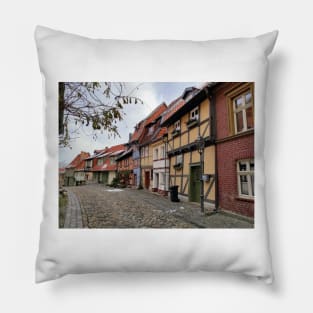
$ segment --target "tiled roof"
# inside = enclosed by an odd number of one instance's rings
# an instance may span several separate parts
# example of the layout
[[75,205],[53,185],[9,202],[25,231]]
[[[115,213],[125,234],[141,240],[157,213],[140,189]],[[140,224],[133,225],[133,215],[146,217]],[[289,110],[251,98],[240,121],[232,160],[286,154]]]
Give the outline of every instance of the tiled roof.
[[167,106],[164,102],[161,104],[156,108],[154,110],[146,119],[145,124],[145,126],[150,124],[156,120],[165,110],[166,112]]
[[[167,107],[165,103],[163,103],[155,109],[148,117],[145,121],[145,128],[143,134],[139,143],[143,145],[154,140],[154,137],[159,133],[160,129],[160,123],[161,119],[160,118],[162,114],[162,113],[166,111]],[[153,128],[151,132],[150,127],[154,127]]]
[[166,111],[167,107],[168,106],[164,103],[162,103],[149,114],[145,119],[141,121],[135,126],[135,130],[131,137],[130,142],[139,141],[137,142],[142,143],[142,141],[145,136],[146,131],[145,127],[153,122],[159,117],[163,114],[162,113]]
[[66,168],[71,168],[80,169],[80,168],[82,165],[83,162],[83,166],[84,168],[84,163],[85,159],[86,159],[91,155],[87,152],[83,152],[83,151],[75,157],[71,162],[71,163],[66,166]]
[[194,87],[188,87],[190,88],[186,88],[182,95],[177,98],[170,103],[167,110],[163,113],[161,123],[162,124],[166,121],[178,111],[188,102],[188,95],[194,96],[195,94],[199,92],[199,89],[198,89]]
[[145,120],[141,121],[135,126],[135,130],[131,137],[130,142],[133,142],[139,140],[141,136],[144,129],[144,121]]
[[155,135],[152,140],[155,141],[156,141],[160,139],[166,134],[167,134],[167,128],[165,127],[159,127],[157,134],[156,132]]
[[110,147],[108,147],[102,150],[95,150],[99,153],[94,158],[99,159],[103,157],[107,157],[102,165],[94,164],[94,165],[91,170],[94,171],[115,171],[116,169],[116,163],[112,164],[111,165],[110,157],[113,156],[117,156],[122,153],[126,150],[126,146],[123,144],[119,144],[121,145],[117,145]]
[[125,158],[127,156],[131,154],[132,154],[133,150],[133,148],[131,148],[127,150],[119,156],[116,160],[121,160]]

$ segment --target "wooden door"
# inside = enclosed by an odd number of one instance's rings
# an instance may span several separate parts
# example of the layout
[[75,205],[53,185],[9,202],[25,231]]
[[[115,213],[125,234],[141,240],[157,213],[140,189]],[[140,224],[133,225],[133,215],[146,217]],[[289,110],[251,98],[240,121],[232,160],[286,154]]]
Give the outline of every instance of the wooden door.
[[200,195],[201,183],[200,178],[201,174],[201,170],[200,166],[191,166],[190,169],[190,175],[189,200],[193,202],[200,202]]

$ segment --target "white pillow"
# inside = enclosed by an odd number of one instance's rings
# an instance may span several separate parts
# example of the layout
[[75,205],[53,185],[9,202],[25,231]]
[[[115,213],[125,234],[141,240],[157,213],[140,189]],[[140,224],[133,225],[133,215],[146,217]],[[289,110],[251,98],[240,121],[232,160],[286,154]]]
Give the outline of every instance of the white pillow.
[[[184,41],[136,41],[90,39],[38,26],[35,33],[40,69],[43,77],[45,93],[47,150],[48,159],[45,174],[45,192],[39,251],[36,264],[36,283],[58,278],[67,274],[110,271],[227,271],[241,273],[263,279],[269,284],[272,280],[272,272],[267,227],[264,190],[264,106],[268,65],[268,56],[272,51],[278,34],[276,31],[253,38],[206,41],[202,42]],[[73,82],[102,81],[139,82],[183,82],[187,81],[214,82],[255,82],[255,170],[257,174],[255,178],[255,227],[250,229],[63,229],[58,229],[58,82]]]

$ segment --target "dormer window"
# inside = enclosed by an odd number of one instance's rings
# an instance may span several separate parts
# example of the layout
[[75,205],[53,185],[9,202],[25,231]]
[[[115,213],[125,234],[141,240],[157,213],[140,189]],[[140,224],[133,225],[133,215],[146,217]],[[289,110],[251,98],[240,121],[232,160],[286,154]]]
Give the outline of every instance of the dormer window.
[[199,120],[199,108],[197,107],[193,109],[190,113],[190,120]]
[[153,134],[154,130],[154,125],[153,125],[149,127],[149,135]]

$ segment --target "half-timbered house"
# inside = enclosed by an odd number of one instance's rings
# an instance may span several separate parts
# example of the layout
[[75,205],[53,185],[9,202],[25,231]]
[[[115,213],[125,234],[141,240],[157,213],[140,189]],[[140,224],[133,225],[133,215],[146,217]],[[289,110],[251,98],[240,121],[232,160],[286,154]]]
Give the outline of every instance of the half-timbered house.
[[169,186],[178,186],[179,199],[202,203],[203,208],[205,206],[215,207],[215,164],[214,125],[212,122],[214,111],[208,92],[207,85],[201,89],[193,88],[195,87],[186,88],[183,94],[171,103],[162,117],[162,126],[168,127],[167,146],[167,152],[169,159]]
[[161,116],[163,112],[167,109],[167,105],[164,103],[162,103],[145,119],[144,124],[144,128],[142,137],[140,141],[140,157],[141,179],[142,185],[145,189],[152,190],[153,172],[153,150],[152,143],[158,133],[160,129]]
[[153,157],[153,178],[152,191],[157,192],[163,195],[168,195],[169,166],[168,168],[169,163],[166,151],[166,146],[164,142],[164,139],[167,134],[167,127],[158,127],[154,136],[151,142],[151,145]]
[[126,148],[125,144],[116,145],[111,147],[106,147],[105,149],[97,151],[97,155],[94,158],[92,170],[94,177],[98,183],[107,184],[111,183],[114,178],[116,177],[117,169],[116,159],[123,153],[125,152]]
[[85,160],[91,155],[87,152],[83,152],[83,151],[75,157],[65,168],[65,172],[64,176],[65,176],[64,182],[65,186],[74,186],[85,182],[86,180],[84,169],[85,167]]
[[128,187],[135,187],[136,185],[137,178],[134,173],[134,161],[132,156],[133,154],[133,149],[129,148],[122,154],[116,159],[117,165],[117,171],[120,184],[124,185]]

